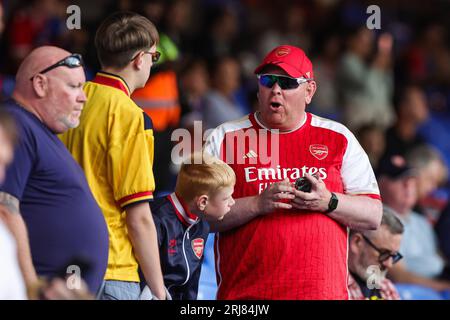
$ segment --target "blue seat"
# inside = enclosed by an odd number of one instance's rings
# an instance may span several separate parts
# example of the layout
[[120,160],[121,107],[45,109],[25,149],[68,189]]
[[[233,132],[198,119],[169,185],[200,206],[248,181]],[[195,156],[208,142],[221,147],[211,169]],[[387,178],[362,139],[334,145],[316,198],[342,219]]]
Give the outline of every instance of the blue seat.
[[445,298],[440,293],[430,288],[425,287],[417,285],[396,283],[395,285],[400,295],[403,300],[442,300]]
[[198,296],[197,299],[200,300],[215,300],[216,298],[217,287],[216,278],[215,266],[214,249],[214,234],[209,234],[206,245],[204,249],[204,258],[202,266],[199,284]]

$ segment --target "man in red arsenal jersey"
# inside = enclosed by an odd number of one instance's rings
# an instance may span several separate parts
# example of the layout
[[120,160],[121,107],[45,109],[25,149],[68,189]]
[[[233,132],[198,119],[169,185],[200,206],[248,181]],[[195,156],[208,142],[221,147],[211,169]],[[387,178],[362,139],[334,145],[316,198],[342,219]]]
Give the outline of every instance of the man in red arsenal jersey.
[[[225,123],[215,129],[208,138],[205,147],[208,152],[226,161],[235,171],[237,178],[234,196],[236,204],[224,219],[211,227],[217,232],[215,249],[218,286],[218,299],[348,299],[347,283],[348,273],[347,261],[349,228],[360,230],[376,229],[381,222],[382,209],[377,182],[367,156],[352,133],[343,125],[305,112],[306,105],[310,103],[317,87],[311,62],[301,49],[286,44],[276,48],[269,53],[255,72],[259,81],[259,108],[256,112],[236,121]],[[292,183],[303,176],[313,185],[310,192],[295,191]]]

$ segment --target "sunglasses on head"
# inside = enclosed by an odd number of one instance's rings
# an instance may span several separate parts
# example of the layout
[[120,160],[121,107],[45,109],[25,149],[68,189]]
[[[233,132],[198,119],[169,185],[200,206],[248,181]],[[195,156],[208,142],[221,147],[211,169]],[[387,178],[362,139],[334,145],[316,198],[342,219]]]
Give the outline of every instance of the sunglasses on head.
[[[161,53],[157,51],[153,52],[153,53],[149,51],[143,51],[144,54],[150,54],[152,57],[152,62],[154,63],[158,62],[159,58],[160,60]],[[136,59],[139,54],[139,53],[135,55],[131,60],[132,61]]]
[[65,58],[46,68],[42,70],[35,75],[30,78],[30,80],[34,80],[32,79],[38,74],[43,74],[48,72],[51,70],[61,66],[65,66],[69,68],[75,68],[84,66],[84,63],[81,55],[79,54],[71,54],[71,55]]
[[272,88],[275,83],[278,83],[281,89],[285,90],[294,89],[298,88],[300,84],[307,82],[314,79],[301,77],[299,78],[294,78],[287,76],[278,75],[270,74],[260,74],[256,76],[259,80],[259,83],[263,86],[268,88]]

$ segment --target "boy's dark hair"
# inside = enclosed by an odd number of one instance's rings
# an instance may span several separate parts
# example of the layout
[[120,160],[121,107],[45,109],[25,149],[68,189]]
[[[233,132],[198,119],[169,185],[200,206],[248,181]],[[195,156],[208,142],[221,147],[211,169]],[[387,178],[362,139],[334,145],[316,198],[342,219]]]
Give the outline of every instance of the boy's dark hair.
[[139,51],[148,49],[159,42],[159,35],[157,29],[151,21],[141,15],[131,12],[118,12],[111,15],[102,22],[96,33],[95,40],[95,44],[97,51],[98,58],[102,67],[124,68],[132,59],[134,54]]

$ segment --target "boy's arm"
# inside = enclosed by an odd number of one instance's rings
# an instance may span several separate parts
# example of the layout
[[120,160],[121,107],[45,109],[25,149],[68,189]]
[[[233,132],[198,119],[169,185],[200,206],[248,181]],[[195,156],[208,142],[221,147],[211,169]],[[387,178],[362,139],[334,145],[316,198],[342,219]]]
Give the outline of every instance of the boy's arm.
[[135,254],[145,278],[147,284],[152,292],[159,300],[166,300],[166,295],[161,268],[159,254],[157,234],[150,207],[148,203],[144,202],[126,208],[126,221],[129,237],[133,246],[133,250]]

